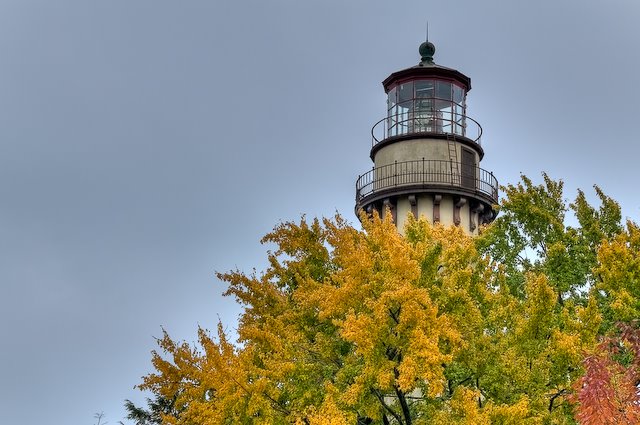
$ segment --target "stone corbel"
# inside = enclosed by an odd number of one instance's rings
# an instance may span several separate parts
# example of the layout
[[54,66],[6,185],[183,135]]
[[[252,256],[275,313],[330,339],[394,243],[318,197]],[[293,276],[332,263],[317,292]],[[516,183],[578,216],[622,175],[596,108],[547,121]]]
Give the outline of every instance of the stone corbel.
[[490,208],[489,210],[483,212],[481,215],[482,220],[481,221],[482,224],[486,224],[491,223],[494,217],[493,212]]
[[418,213],[417,200],[416,195],[409,195],[408,198],[409,202],[411,206],[411,212],[416,220],[418,217]]
[[435,196],[434,194],[433,205],[433,222],[434,224],[440,222],[440,204],[442,199],[442,195],[436,194]]
[[484,205],[480,203],[476,204],[478,205],[473,206],[473,208],[471,208],[471,212],[472,212],[469,217],[470,219],[470,230],[473,232],[477,227],[476,221],[476,217],[480,218],[482,213],[484,210]]
[[467,203],[467,199],[461,197],[454,200],[454,208],[453,215],[455,225],[459,225],[461,221],[460,214],[461,208]]

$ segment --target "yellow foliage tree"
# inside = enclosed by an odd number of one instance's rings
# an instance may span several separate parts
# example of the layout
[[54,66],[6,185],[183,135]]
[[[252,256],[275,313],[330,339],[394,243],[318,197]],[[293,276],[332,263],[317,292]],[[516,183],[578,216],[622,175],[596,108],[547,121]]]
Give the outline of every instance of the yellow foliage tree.
[[634,278],[639,264],[623,249],[640,245],[640,231],[630,223],[626,233],[619,224],[619,207],[596,188],[603,205],[598,211],[590,206],[581,191],[571,207],[581,225],[574,228],[564,225],[565,206],[560,183],[545,177],[545,186],[536,186],[528,179],[507,188],[499,219],[478,238],[467,237],[460,228],[437,226],[410,217],[403,236],[388,218],[362,216],[362,230],[354,228],[342,218],[282,223],[262,239],[264,243],[274,244],[276,249],[268,254],[269,267],[261,274],[236,271],[217,275],[228,285],[225,295],[234,297],[245,308],[237,327],[238,341],[230,342],[220,323],[215,337],[201,328],[197,346],[175,342],[165,333],[159,341],[160,351],[152,353],[155,372],[144,377],[140,388],[172,402],[172,409],[162,412],[163,423],[172,424],[464,424],[575,424],[575,405],[569,397],[584,371],[581,362],[616,321],[637,317],[640,295]]

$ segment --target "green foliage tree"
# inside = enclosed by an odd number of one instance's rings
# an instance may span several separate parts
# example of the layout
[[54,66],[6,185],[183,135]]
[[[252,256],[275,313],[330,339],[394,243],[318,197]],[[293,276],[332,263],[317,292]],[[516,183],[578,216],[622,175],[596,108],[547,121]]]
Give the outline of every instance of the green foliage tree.
[[[481,249],[506,268],[509,287],[514,295],[521,296],[526,272],[545,273],[558,296],[558,301],[561,305],[567,299],[584,303],[587,299],[584,295],[594,284],[593,270],[597,263],[596,255],[598,248],[603,241],[610,241],[622,232],[620,207],[616,202],[604,194],[598,186],[593,187],[602,204],[597,210],[587,202],[584,192],[579,190],[575,201],[569,204],[565,201],[562,181],[555,181],[543,173],[543,184],[536,185],[526,176],[521,176],[521,182],[515,185],[508,184],[504,189],[505,194],[499,209],[500,215],[480,240]],[[578,226],[566,225],[566,214],[570,210],[574,213]]]
[[125,408],[127,412],[127,419],[131,421],[136,425],[161,425],[163,416],[166,415],[176,416],[180,413],[174,410],[174,398],[167,398],[157,395],[152,399],[147,397],[147,409],[136,406],[131,400],[125,400]]
[[[261,274],[235,271],[218,275],[228,286],[225,295],[234,297],[245,307],[237,328],[238,342],[231,342],[220,323],[215,336],[201,328],[197,346],[175,341],[165,333],[152,357],[155,372],[144,377],[140,389],[151,391],[159,400],[172,400],[171,409],[150,406],[162,423],[173,424],[546,424],[573,424],[583,411],[594,408],[587,359],[603,347],[601,337],[616,330],[615,323],[635,318],[640,307],[640,263],[634,259],[640,246],[640,232],[632,222],[623,227],[619,205],[595,187],[601,206],[594,208],[581,191],[569,206],[564,199],[563,184],[544,175],[540,186],[527,179],[505,188],[498,219],[477,238],[468,237],[458,228],[441,226],[410,218],[402,236],[388,218],[362,217],[362,230],[355,229],[341,218],[283,223],[262,239],[277,248],[269,254],[269,267]],[[128,407],[138,424],[152,423],[147,410]],[[567,226],[565,216],[572,210],[578,225]]]

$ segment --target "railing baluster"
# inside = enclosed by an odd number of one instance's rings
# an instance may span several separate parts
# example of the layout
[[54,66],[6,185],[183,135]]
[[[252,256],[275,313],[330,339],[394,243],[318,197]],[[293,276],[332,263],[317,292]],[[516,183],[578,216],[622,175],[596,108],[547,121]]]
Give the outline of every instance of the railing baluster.
[[394,161],[394,183],[397,187],[397,161],[398,160]]

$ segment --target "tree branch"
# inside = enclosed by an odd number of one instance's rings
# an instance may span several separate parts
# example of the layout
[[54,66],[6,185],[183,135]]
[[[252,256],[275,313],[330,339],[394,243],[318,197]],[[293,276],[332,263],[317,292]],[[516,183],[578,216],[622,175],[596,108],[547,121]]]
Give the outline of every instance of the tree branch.
[[384,409],[385,410],[394,417],[399,424],[403,424],[402,419],[399,414],[392,409],[387,404],[384,400],[384,396],[377,390],[373,389],[371,390],[381,404]]
[[552,412],[554,406],[553,406],[555,399],[559,397],[568,393],[569,392],[565,389],[563,389],[561,390],[552,396],[551,396],[549,405],[548,410],[550,412]]
[[396,384],[394,388],[402,409],[403,415],[405,419],[407,425],[411,425],[412,424],[412,420],[410,411],[403,390],[402,392]]

